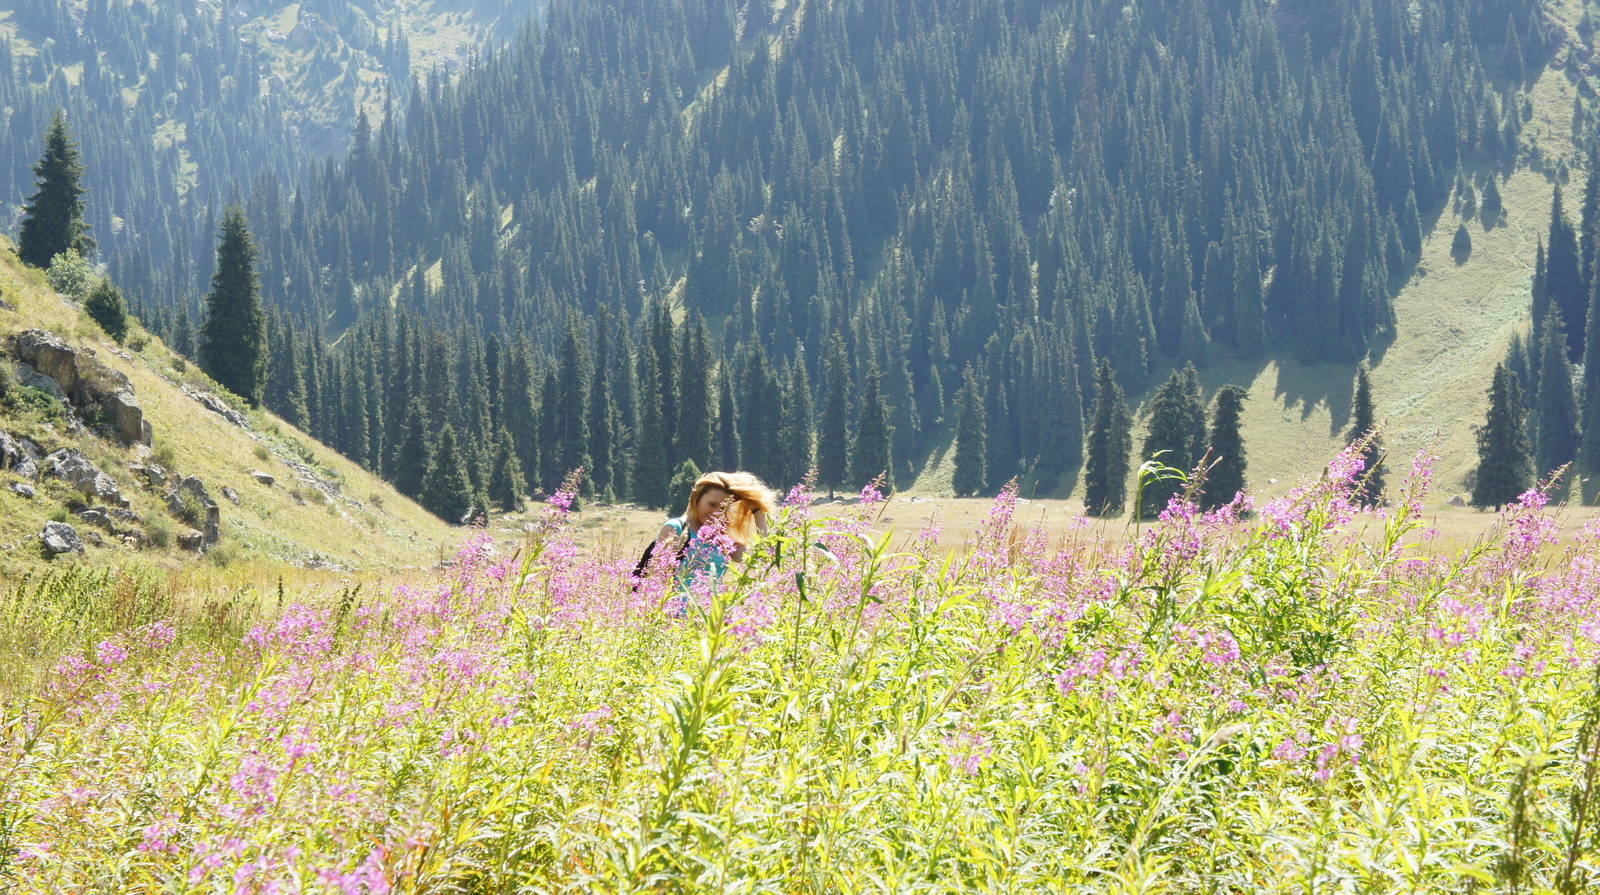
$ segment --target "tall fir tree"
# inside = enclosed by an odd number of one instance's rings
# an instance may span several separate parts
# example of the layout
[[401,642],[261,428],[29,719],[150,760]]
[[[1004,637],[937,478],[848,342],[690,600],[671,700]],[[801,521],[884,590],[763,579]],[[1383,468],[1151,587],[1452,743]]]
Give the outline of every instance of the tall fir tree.
[[837,488],[846,486],[849,482],[850,435],[849,430],[850,396],[851,390],[850,367],[843,340],[835,335],[831,341],[824,366],[825,400],[818,435],[818,483],[828,489],[831,497]]
[[875,369],[867,375],[867,385],[862,400],[852,459],[853,478],[863,486],[881,474],[885,475],[883,489],[885,493],[893,492],[894,487],[891,440],[893,432],[889,422],[889,412],[880,392],[880,375]]
[[399,493],[418,500],[422,494],[424,481],[432,461],[431,428],[427,410],[422,398],[418,396],[413,398],[405,416],[403,436],[395,450],[393,482]]
[[957,418],[954,472],[952,482],[952,490],[959,497],[977,495],[985,489],[988,473],[986,412],[982,392],[971,364],[963,371],[963,385],[956,398]]
[[[1549,306],[1560,311],[1563,321],[1574,321],[1585,318],[1588,294],[1583,285],[1579,250],[1575,230],[1564,214],[1561,187],[1558,182],[1554,188],[1546,254],[1544,288],[1548,294]],[[1567,333],[1568,357],[1574,360],[1582,357],[1583,331],[1575,326],[1572,332]]]
[[225,213],[222,223],[215,270],[206,302],[207,315],[200,332],[199,360],[202,368],[216,381],[254,406],[259,406],[263,400],[267,363],[266,323],[255,266],[256,256],[254,241],[241,208],[232,205]]
[[728,363],[725,358],[719,365],[718,380],[718,419],[716,443],[716,466],[722,470],[737,470],[742,468],[738,427],[736,396]]
[[814,404],[807,376],[803,346],[800,346],[789,370],[784,395],[784,412],[779,441],[784,453],[784,474],[777,484],[786,488],[803,480],[812,470],[814,463]]
[[610,380],[608,315],[602,313],[596,322],[593,375],[588,397],[587,420],[589,475],[596,493],[607,499],[614,496],[613,472],[616,416]]
[[280,326],[274,327],[275,337],[271,340],[268,379],[265,400],[268,407],[292,426],[305,431],[308,425],[305,384],[296,347],[294,326],[287,319]]
[[1479,462],[1476,470],[1471,503],[1478,508],[1493,508],[1497,511],[1503,506],[1513,502],[1533,484],[1532,462],[1521,390],[1514,375],[1502,364],[1497,364],[1488,394],[1489,404],[1485,423],[1477,432]]
[[1386,466],[1384,462],[1386,455],[1381,436],[1377,430],[1369,367],[1364,362],[1358,366],[1354,384],[1349,423],[1345,435],[1346,445],[1354,444],[1364,438],[1368,440],[1362,452],[1363,469],[1361,484],[1356,494],[1357,501],[1364,506],[1373,507],[1381,503],[1385,487]]
[[[593,464],[588,450],[589,435],[586,412],[588,401],[590,364],[585,342],[581,335],[576,318],[571,318],[561,345],[556,378],[556,402],[544,410],[551,415],[552,446],[557,454],[557,480],[563,479],[574,471],[580,469],[588,470]],[[583,480],[586,486],[592,487],[592,479],[586,474]]]
[[711,400],[710,380],[712,363],[709,341],[704,322],[697,315],[682,328],[678,354],[679,360],[678,429],[674,432],[675,456],[678,460],[693,460],[697,469],[704,470],[711,468],[713,442],[717,409]]
[[640,408],[640,430],[634,453],[634,466],[630,477],[635,501],[652,508],[666,508],[668,504],[668,487],[672,472],[668,465],[666,445],[668,434],[665,430],[660,389],[660,369],[651,344],[647,341],[639,346],[637,361],[637,377]]
[[488,488],[488,497],[506,513],[518,512],[523,508],[526,485],[513,439],[508,431],[502,427],[498,433],[492,471]]
[[1220,388],[1215,397],[1209,436],[1210,468],[1204,484],[1200,502],[1202,510],[1210,512],[1228,504],[1246,490],[1247,455],[1241,429],[1241,415],[1248,392],[1242,387],[1230,384]]
[[57,110],[45,135],[44,153],[33,167],[37,190],[26,202],[18,238],[18,256],[23,262],[36,267],[47,268],[55,256],[73,248],[86,258],[94,254],[96,245],[84,220],[85,210],[83,179],[84,169],[78,144],[73,140],[64,112]]
[[447,522],[458,524],[464,520],[473,504],[474,494],[466,469],[466,459],[453,425],[446,423],[439,435],[437,447],[422,486],[420,501],[423,507]]
[[[1583,404],[1581,427],[1583,437],[1580,460],[1583,468],[1591,476],[1600,477],[1600,273],[1594,277],[1587,312],[1582,394]],[[1591,179],[1600,180],[1599,176]]]
[[[1198,375],[1191,364],[1180,370],[1175,370],[1151,399],[1148,429],[1142,450],[1143,458],[1186,473],[1195,469],[1205,449],[1205,413],[1199,390]],[[1172,498],[1182,492],[1185,486],[1181,481],[1171,478],[1154,478],[1144,484],[1142,505],[1137,510],[1142,518],[1155,518],[1165,509]]]
[[1573,371],[1566,355],[1561,312],[1553,307],[1545,319],[1540,338],[1540,374],[1537,398],[1537,435],[1535,445],[1535,475],[1541,477],[1575,461],[1580,446],[1578,405],[1573,386]]
[[1126,488],[1132,442],[1131,437],[1132,415],[1109,360],[1102,360],[1097,373],[1093,419],[1086,447],[1085,472],[1085,511],[1092,516],[1109,516],[1121,513],[1126,504]]

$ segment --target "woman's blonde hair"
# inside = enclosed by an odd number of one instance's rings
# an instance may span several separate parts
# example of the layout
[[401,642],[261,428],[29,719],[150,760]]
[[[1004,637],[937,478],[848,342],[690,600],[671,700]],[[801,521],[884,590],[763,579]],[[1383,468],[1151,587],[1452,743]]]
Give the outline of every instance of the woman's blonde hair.
[[770,516],[775,513],[777,500],[775,492],[754,475],[746,472],[709,472],[697,479],[692,489],[686,515],[692,525],[697,528],[706,522],[698,507],[700,499],[708,490],[720,489],[732,497],[727,506],[727,532],[739,545],[749,546],[759,535],[754,514],[759,510]]

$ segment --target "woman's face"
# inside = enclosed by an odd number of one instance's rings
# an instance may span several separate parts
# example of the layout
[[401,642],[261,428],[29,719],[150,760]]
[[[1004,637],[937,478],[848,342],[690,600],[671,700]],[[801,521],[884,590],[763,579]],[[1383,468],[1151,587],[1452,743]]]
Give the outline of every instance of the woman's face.
[[714,487],[705,490],[698,499],[696,505],[697,514],[701,520],[709,519],[731,496],[727,491]]

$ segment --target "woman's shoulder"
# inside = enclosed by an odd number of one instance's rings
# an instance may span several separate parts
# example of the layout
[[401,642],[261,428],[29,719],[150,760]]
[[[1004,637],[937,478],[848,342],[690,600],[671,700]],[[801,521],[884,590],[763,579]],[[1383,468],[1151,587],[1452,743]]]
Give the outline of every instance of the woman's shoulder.
[[661,530],[662,535],[669,534],[682,535],[685,531],[687,527],[687,522],[686,517],[680,516],[667,519]]

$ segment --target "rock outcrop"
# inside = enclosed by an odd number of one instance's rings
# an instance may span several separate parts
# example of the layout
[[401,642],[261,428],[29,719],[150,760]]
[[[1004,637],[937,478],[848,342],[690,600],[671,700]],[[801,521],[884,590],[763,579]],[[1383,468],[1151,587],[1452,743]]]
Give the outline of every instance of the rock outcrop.
[[14,437],[4,431],[0,431],[0,471],[7,471],[26,479],[33,480],[38,478],[40,454],[37,446],[30,439]]
[[77,451],[63,448],[51,454],[44,460],[43,471],[45,475],[63,480],[81,493],[106,504],[118,507],[128,507],[128,502],[113,479],[97,467],[86,457]]
[[50,522],[45,525],[40,537],[45,551],[52,556],[56,556],[69,553],[80,554],[84,553],[84,548],[73,525],[62,522]]
[[168,508],[174,515],[185,519],[201,529],[204,545],[215,544],[220,538],[220,507],[212,498],[201,480],[191,476],[183,479],[166,497]]
[[153,433],[126,375],[94,359],[90,350],[75,348],[54,334],[43,330],[29,330],[17,335],[15,342],[16,353],[24,366],[18,381],[45,391],[69,403],[82,414],[91,418],[98,415],[125,443],[151,445]]
[[242,413],[232,408],[215,395],[207,392],[196,391],[183,387],[183,392],[209,410],[222,416],[234,425],[247,430],[250,428],[248,420]]

